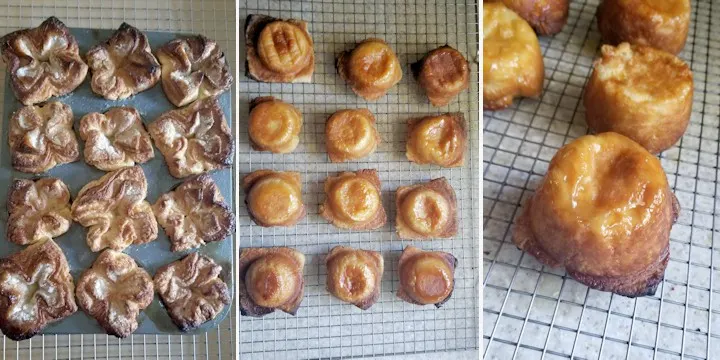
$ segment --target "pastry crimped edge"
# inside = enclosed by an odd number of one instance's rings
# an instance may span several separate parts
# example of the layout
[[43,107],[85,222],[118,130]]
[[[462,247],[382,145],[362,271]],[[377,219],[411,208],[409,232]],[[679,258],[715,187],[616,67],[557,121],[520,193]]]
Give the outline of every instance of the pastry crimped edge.
[[[371,230],[383,227],[387,221],[387,215],[382,203],[382,198],[381,183],[376,169],[363,169],[353,172],[345,171],[337,174],[336,176],[329,176],[325,181],[324,185],[325,199],[323,203],[319,205],[319,215],[332,223],[335,227],[352,230]],[[348,221],[336,218],[334,209],[329,200],[329,196],[333,185],[338,181],[347,177],[356,177],[364,179],[371,183],[377,191],[379,204],[378,208],[372,219],[363,223],[346,225],[346,223],[352,222],[352,220]]]
[[[251,218],[256,224],[264,227],[283,226],[293,226],[303,219],[306,215],[306,206],[302,200],[302,184],[299,172],[287,171],[277,171],[265,169],[260,169],[247,174],[242,181],[242,187],[245,193],[245,203]],[[250,208],[249,199],[249,195],[256,183],[262,179],[269,176],[278,176],[291,177],[291,179],[298,188],[301,200],[301,207],[297,212],[296,217],[286,223],[278,225],[274,225],[266,223],[254,216]]]
[[250,104],[250,117],[252,117],[253,110],[259,105],[268,102],[279,102],[287,105],[295,112],[296,112],[299,118],[298,134],[292,137],[291,142],[295,145],[284,144],[283,150],[288,149],[288,151],[284,151],[276,150],[270,147],[266,147],[255,142],[249,126],[248,127],[249,141],[252,149],[258,151],[268,151],[279,154],[286,153],[290,153],[294,151],[299,143],[299,135],[302,130],[303,122],[303,117],[299,110],[293,105],[273,96],[261,96],[263,97],[258,97],[252,100]]
[[[430,102],[435,107],[441,107],[447,105],[463,92],[469,88],[470,84],[470,69],[468,59],[458,50],[446,44],[428,52],[419,60],[411,65],[411,71]],[[428,89],[424,82],[422,75],[426,60],[432,55],[439,51],[443,51],[444,50],[449,50],[458,54],[465,60],[464,75],[465,78],[463,86],[455,92],[447,93],[449,92],[438,93],[436,89]]]
[[[426,251],[413,246],[406,246],[403,250],[398,260],[398,271],[400,278],[402,275],[400,274],[402,265],[414,256],[424,253],[430,253],[443,259],[451,270],[452,272],[453,280],[451,285],[452,287],[448,295],[442,301],[433,304],[436,308],[440,308],[445,303],[450,300],[455,289],[455,271],[457,267],[458,261],[456,257],[449,253],[441,251]],[[431,305],[429,304],[422,304],[413,299],[405,290],[402,285],[399,285],[396,293],[397,297],[408,303],[418,305]]]
[[[271,313],[278,309],[283,311],[291,315],[296,315],[297,311],[301,304],[304,293],[304,285],[303,270],[305,263],[305,255],[294,249],[286,247],[274,247],[270,248],[248,248],[241,250],[238,266],[238,282],[239,296],[238,305],[241,315],[245,316],[260,317]],[[251,298],[246,286],[245,279],[246,273],[253,262],[269,254],[278,254],[292,259],[298,267],[300,274],[298,288],[294,297],[284,306],[276,308],[270,308],[257,305]]]
[[[325,257],[324,261],[327,271],[326,290],[331,294],[336,297],[334,288],[337,284],[330,282],[330,272],[335,270],[330,268],[330,263],[333,258],[347,252],[354,252],[363,253],[375,262],[367,266],[373,266],[373,271],[375,275],[375,282],[373,285],[373,289],[367,297],[349,303],[363,310],[367,310],[377,302],[380,297],[382,277],[384,270],[384,260],[382,256],[379,252],[370,250],[352,248],[340,245],[333,247]],[[345,302],[345,300],[338,298],[338,300]]]
[[[425,240],[443,238],[450,238],[456,235],[458,228],[456,194],[446,178],[442,177],[419,183],[407,186],[400,186],[396,191],[395,201],[397,210],[395,219],[396,233],[399,239],[408,240]],[[443,230],[436,235],[429,236],[417,233],[407,225],[402,217],[400,210],[403,201],[410,193],[419,188],[426,188],[437,192],[447,200],[449,208],[448,220]]]
[[[67,228],[55,237],[60,236],[67,232],[72,224],[71,207],[71,195],[67,186],[61,179],[49,177],[48,178],[28,179],[14,179],[11,184],[8,192],[6,205],[8,212],[7,240],[13,243],[21,245],[28,245],[42,240],[42,238],[50,238],[49,233],[39,238],[27,239],[25,232],[23,227],[17,227],[17,216],[23,217],[27,212],[17,213],[28,205],[25,201],[25,196],[31,187],[37,187],[39,182],[51,182],[60,186],[67,197],[67,201],[64,205],[67,212],[67,217],[63,219],[67,220]],[[53,219],[54,225],[62,229],[64,225],[56,223],[54,217]],[[46,219],[48,215],[45,213],[42,219]],[[31,226],[34,224],[25,224],[25,226]]]
[[[369,109],[363,108],[361,109],[349,109],[339,110],[335,112],[326,120],[324,132],[326,137],[326,149],[331,163],[336,163],[363,158],[371,155],[375,152],[382,141],[378,130],[377,129],[377,121],[373,113]],[[344,112],[359,112],[368,118],[372,129],[375,142],[372,147],[372,148],[367,154],[360,156],[353,156],[333,148],[333,146],[328,139],[328,125],[331,119],[337,115],[338,115]]]
[[[409,161],[420,165],[429,164],[436,165],[447,168],[457,167],[461,167],[465,165],[465,154],[467,150],[468,142],[468,126],[464,116],[462,113],[444,113],[446,114],[435,115],[412,119],[408,120],[407,125],[406,155]],[[460,144],[457,158],[449,164],[446,165],[438,164],[432,161],[426,161],[417,155],[411,141],[415,127],[425,120],[434,118],[447,115],[455,124],[459,130],[459,138]]]
[[[339,54],[336,60],[336,68],[337,72],[340,76],[356,95],[366,100],[371,101],[377,100],[387,94],[389,90],[396,86],[402,79],[403,75],[402,65],[399,64],[399,59],[396,53],[384,39],[371,37],[355,43],[352,49],[343,51]],[[388,88],[380,90],[378,89],[370,89],[370,90],[358,88],[352,79],[349,74],[349,67],[347,63],[355,49],[366,42],[380,42],[384,44],[392,51],[396,61],[398,61],[399,67],[393,83]]]

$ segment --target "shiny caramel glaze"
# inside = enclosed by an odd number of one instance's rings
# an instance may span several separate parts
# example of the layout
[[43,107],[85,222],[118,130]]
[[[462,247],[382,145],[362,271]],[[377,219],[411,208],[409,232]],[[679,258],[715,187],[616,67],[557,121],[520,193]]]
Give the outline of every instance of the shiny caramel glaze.
[[420,84],[426,93],[432,105],[437,107],[446,105],[460,93],[469,88],[469,66],[468,62],[462,54],[457,50],[447,45],[445,45],[431,51],[418,62],[412,65],[412,69]]
[[410,186],[400,186],[396,192],[396,231],[399,238],[421,240],[435,238],[451,238],[457,233],[456,195],[448,181],[444,178],[438,178],[426,183],[422,183]]
[[299,136],[303,123],[303,118],[301,113],[293,106],[273,97],[261,97],[253,100],[250,105],[250,113],[248,123],[248,131],[252,149],[260,151],[269,151],[275,153],[288,153],[294,151],[299,142]]
[[308,31],[307,22],[292,19],[284,20],[262,15],[249,15],[246,21],[246,27],[247,75],[255,80],[265,82],[310,82],[314,71],[314,56],[313,41]]
[[335,246],[325,257],[327,272],[326,289],[335,297],[345,302],[350,303],[364,310],[370,308],[379,298],[382,274],[384,270],[384,260],[379,252],[352,248],[343,246]]
[[328,118],[325,128],[327,152],[331,162],[341,162],[363,158],[373,153],[381,141],[379,133],[376,127],[376,120],[373,114],[367,109],[350,109],[346,110],[341,110],[336,112]]
[[241,251],[238,268],[239,272],[239,305],[242,315],[259,317],[273,312],[278,309],[295,316],[302,300],[304,289],[303,270],[305,262],[305,256],[296,250],[288,248],[248,248]]
[[243,187],[246,194],[246,203],[249,213],[256,224],[266,227],[281,226],[293,226],[305,216],[306,212],[305,207],[302,201],[300,174],[296,172],[278,172],[270,170],[257,170],[247,175],[243,180]]
[[319,206],[319,214],[336,226],[340,228],[356,230],[367,230],[381,228],[386,222],[387,218],[386,213],[382,205],[381,190],[381,184],[376,169],[365,169],[354,172],[343,172],[336,176],[327,177],[324,188],[326,196],[324,203]]
[[353,50],[342,52],[337,59],[337,67],[339,75],[343,78],[357,95],[367,100],[375,100],[385,95],[389,89],[396,85],[402,78],[402,70],[398,59],[394,51],[383,39],[369,38],[359,43]]
[[528,22],[531,27],[540,35],[552,35],[560,32],[567,21],[569,6],[569,0],[503,0],[502,2],[509,8],[516,12],[518,15]]
[[454,274],[457,264],[457,260],[452,254],[436,251],[425,251],[412,246],[407,246],[403,251],[398,264],[398,270],[400,281],[400,286],[397,292],[397,296],[407,302],[420,305],[434,304],[438,308],[448,301],[454,288]]
[[432,116],[409,120],[406,145],[406,155],[409,161],[419,164],[432,164],[444,167],[459,167],[464,165],[467,146],[467,125],[462,113],[447,113],[442,115]]

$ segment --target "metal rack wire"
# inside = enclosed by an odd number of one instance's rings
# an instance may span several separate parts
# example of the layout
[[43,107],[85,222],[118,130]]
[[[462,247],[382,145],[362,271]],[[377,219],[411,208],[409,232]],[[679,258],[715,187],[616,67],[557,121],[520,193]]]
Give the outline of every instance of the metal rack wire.
[[512,222],[521,206],[534,190],[558,148],[587,132],[581,94],[599,48],[600,38],[594,17],[599,0],[570,1],[570,16],[562,34],[540,39],[544,55],[546,77],[543,95],[540,100],[522,99],[504,111],[483,113],[483,185],[484,267],[483,343],[485,359],[537,359],[541,358],[618,359],[660,358],[665,359],[716,359],[720,350],[720,303],[716,284],[720,269],[716,267],[717,250],[713,243],[720,229],[717,219],[718,155],[720,100],[720,40],[711,33],[720,22],[717,2],[703,1],[692,2],[691,25],[687,43],[680,57],[690,65],[694,74],[695,90],[691,122],[681,142],[660,156],[669,181],[681,204],[682,212],[671,234],[671,257],[664,279],[655,296],[631,299],[589,289],[566,276],[564,271],[541,266],[533,257],[518,250],[511,242]]

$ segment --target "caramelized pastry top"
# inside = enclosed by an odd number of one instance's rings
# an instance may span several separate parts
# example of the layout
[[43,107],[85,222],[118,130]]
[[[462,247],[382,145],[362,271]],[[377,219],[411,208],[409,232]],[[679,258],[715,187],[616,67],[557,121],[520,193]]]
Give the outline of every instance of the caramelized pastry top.
[[308,31],[307,22],[296,20],[282,20],[262,15],[249,15],[246,25],[246,45],[249,76],[259,81],[270,82],[310,82],[314,68],[314,56],[313,41]]
[[367,100],[375,100],[385,95],[387,91],[402,79],[402,70],[396,54],[383,39],[371,38],[361,42],[351,51],[340,54],[337,64],[340,75],[351,87],[354,92]]
[[305,216],[305,207],[302,200],[300,174],[296,172],[277,172],[269,170],[258,170],[246,176],[243,180],[243,184],[246,194],[246,201],[250,214],[258,225],[265,226],[290,226],[295,224]]
[[420,164],[433,164],[445,167],[456,167],[464,165],[465,151],[467,147],[467,126],[464,117],[461,113],[436,115],[408,121],[408,136],[406,144],[406,155],[410,161]]
[[42,178],[35,181],[28,179],[16,179],[12,182],[8,196],[7,207],[9,215],[7,233],[7,239],[12,242],[21,245],[31,244],[45,239],[58,237],[68,231],[71,224],[70,193],[67,187],[59,178]]
[[337,227],[349,229],[375,229],[383,226],[386,221],[386,214],[382,205],[380,181],[376,170],[367,169],[356,172],[344,172],[335,177],[329,177],[325,183],[326,200],[320,207],[320,215],[329,220]]
[[325,128],[326,138],[326,145],[331,162],[342,162],[362,158],[374,152],[381,140],[375,124],[376,120],[372,113],[366,109],[351,109],[337,111],[327,120]]
[[439,178],[426,183],[405,187],[399,187],[396,193],[397,212],[396,219],[397,235],[402,239],[448,238],[454,236],[457,231],[456,206],[455,192],[445,178]]
[[381,277],[384,270],[384,262],[380,253],[374,251],[355,249],[342,246],[336,246],[330,251],[325,260],[327,271],[327,290],[340,300],[353,304],[364,310],[372,306],[379,297]]
[[430,52],[418,63],[419,67],[417,74],[420,85],[425,91],[429,99],[433,106],[442,106],[446,105],[458,94],[469,87],[469,66],[468,62],[462,54],[457,50],[449,46],[445,45]]
[[294,151],[299,142],[299,136],[303,123],[303,118],[301,113],[293,106],[278,99],[271,97],[261,97],[253,100],[251,104],[251,108],[248,123],[248,130],[251,143],[255,150],[266,151],[270,151],[274,153],[288,153]]
[[251,248],[242,250],[239,263],[240,293],[240,307],[243,315],[256,316],[261,316],[279,309],[287,313],[295,314],[301,302],[304,290],[303,269],[305,262],[304,254],[289,248]]
[[398,295],[402,298],[413,303],[423,305],[434,304],[438,307],[448,299],[454,288],[454,273],[457,260],[451,254],[440,252],[424,251],[408,245],[403,252],[399,261],[400,288]]

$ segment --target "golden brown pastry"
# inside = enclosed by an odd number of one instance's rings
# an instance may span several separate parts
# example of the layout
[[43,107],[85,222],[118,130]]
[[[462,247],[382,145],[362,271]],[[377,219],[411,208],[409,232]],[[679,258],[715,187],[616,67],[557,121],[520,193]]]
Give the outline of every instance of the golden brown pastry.
[[110,171],[147,162],[155,156],[150,136],[146,130],[139,112],[133,107],[113,107],[103,114],[97,112],[89,113],[81,118],[78,132],[81,138],[85,142],[84,153],[85,162],[101,170]]
[[319,206],[319,214],[337,227],[345,229],[360,230],[368,230],[381,228],[387,222],[387,216],[382,204],[381,191],[381,183],[376,170],[372,169],[365,169],[354,172],[343,172],[336,176],[327,177],[324,187],[326,197],[324,203]]
[[521,249],[526,251],[548,266],[565,268],[570,276],[592,288],[630,297],[652,295],[661,281],[669,258],[669,233],[679,213],[679,205],[669,186],[660,161],[637,143],[617,133],[608,132],[597,135],[582,136],[559,150],[552,160],[545,177],[527,203],[518,220],[513,235],[513,241]]
[[394,51],[384,40],[376,38],[370,38],[360,42],[352,51],[345,51],[340,54],[336,64],[339,74],[357,95],[367,100],[376,100],[386,94],[388,90],[402,80],[402,70],[398,59]]
[[91,181],[81,189],[71,207],[73,220],[88,228],[87,239],[88,245],[93,252],[97,252],[105,248],[122,251],[132,244],[142,244],[155,240],[158,234],[157,223],[150,205],[145,199],[147,192],[147,180],[141,167],[136,166],[124,168],[108,173],[96,180]]
[[284,20],[262,15],[249,15],[246,21],[245,36],[246,45],[247,71],[247,76],[261,82],[306,83],[311,82],[315,64],[314,45],[306,22],[292,19]]
[[365,311],[376,303],[380,296],[381,280],[384,269],[384,260],[379,252],[352,248],[343,246],[335,246],[328,254],[325,259],[327,271],[326,289],[335,297],[345,302],[352,304]]
[[560,32],[567,22],[569,6],[569,0],[501,0],[505,5],[514,11],[521,17],[528,22],[531,27],[540,35],[552,35]]
[[438,178],[431,181],[410,186],[400,186],[396,192],[396,231],[399,238],[404,239],[422,240],[434,238],[451,238],[457,233],[457,209],[455,192],[449,183],[445,178]]
[[542,90],[544,78],[544,68],[543,59],[537,36],[528,23],[502,3],[483,3],[483,107],[487,110],[496,110],[505,108],[511,105],[514,97],[518,96],[531,97],[539,97]]
[[178,107],[184,106],[198,99],[221,94],[231,87],[233,80],[232,74],[224,55],[217,42],[200,35],[191,37],[173,40],[162,46],[157,52],[158,59],[162,65],[162,83],[163,89],[169,101]]
[[75,292],[80,308],[98,322],[108,334],[120,338],[124,338],[133,333],[138,327],[137,318],[140,312],[149,306],[154,296],[154,290],[152,278],[146,271],[138,266],[133,258],[121,252],[108,249],[100,254],[90,268],[85,270],[79,279]]
[[302,300],[304,289],[303,270],[305,262],[305,256],[298,251],[288,248],[280,247],[276,248],[250,248],[242,250],[239,259],[239,306],[242,315],[260,317],[273,312],[278,309],[292,315],[296,314]]
[[186,107],[166,112],[159,116],[155,121],[148,125],[148,130],[155,144],[163,155],[167,163],[170,174],[177,178],[181,178],[228,167],[232,164],[232,158],[234,147],[234,140],[217,98],[210,97],[195,102]]
[[459,51],[447,45],[445,45],[431,51],[418,62],[412,65],[413,72],[429,99],[432,105],[438,107],[447,105],[451,101],[461,92],[468,89],[470,77],[469,63]]
[[301,113],[292,105],[270,96],[268,97],[260,97],[253,100],[250,105],[250,113],[248,123],[248,132],[251,145],[254,150],[263,151],[269,151],[275,153],[289,153],[295,150],[299,142],[299,135],[301,131],[303,123],[303,118]]
[[467,125],[462,113],[447,113],[442,115],[432,116],[409,120],[406,145],[406,157],[412,162],[419,164],[432,164],[444,167],[459,167],[464,165],[467,145]]
[[124,99],[151,88],[160,80],[161,72],[160,64],[152,53],[150,45],[145,34],[127,23],[123,23],[105,43],[96,45],[89,50],[86,56],[88,64],[92,73],[91,88],[93,92],[109,100],[119,100]]
[[266,227],[283,226],[293,226],[306,216],[306,210],[302,200],[300,173],[294,172],[278,172],[270,170],[257,170],[244,177],[243,186],[246,196],[246,203],[250,216],[256,224]]
[[8,216],[7,239],[12,242],[21,245],[31,244],[45,239],[58,237],[68,231],[71,224],[70,195],[69,188],[58,178],[42,178],[37,180],[23,179],[13,179],[8,195],[7,204]]
[[652,153],[658,153],[669,148],[681,138],[687,128],[691,114],[693,91],[693,75],[687,64],[672,54],[642,45],[631,45],[623,42],[617,47],[603,45],[601,49],[601,57],[595,61],[593,72],[586,86],[583,99],[586,110],[586,121],[590,129],[596,132],[613,131],[624,135],[639,143]]
[[626,42],[648,46],[676,54],[680,53],[684,48],[688,33],[690,18],[690,0],[668,0],[664,1],[644,0],[603,0],[598,7],[597,13],[598,27],[604,42],[612,45],[616,45],[622,42]]
[[400,283],[397,293],[399,298],[409,303],[420,305],[434,304],[438,308],[448,301],[454,289],[454,273],[457,266],[457,259],[449,253],[437,251],[425,251],[412,246],[407,246],[403,251],[399,259],[398,268]]
[[341,162],[359,159],[368,156],[374,152],[381,141],[379,132],[376,127],[376,120],[373,114],[367,109],[350,109],[337,111],[327,120],[325,128],[327,152],[331,162]]
[[219,189],[210,175],[204,174],[189,179],[170,192],[163,194],[152,207],[158,222],[166,232],[171,242],[171,251],[182,251],[201,246],[209,242],[220,241],[226,238],[233,232],[235,224],[235,218],[232,211],[225,201]]
[[163,305],[174,323],[182,331],[188,331],[196,328],[206,322],[213,320],[232,300],[231,293],[227,285],[221,278],[222,267],[206,256],[194,252],[181,259],[161,267],[156,273],[153,279],[155,288]]
[[53,240],[49,239],[33,244],[5,258],[0,259],[0,329],[5,336],[16,341],[24,340],[32,337],[44,329],[47,325],[65,318],[74,313],[77,309],[74,296],[74,285],[65,256],[62,251]]
[[54,96],[60,96],[70,93],[82,83],[86,76],[88,68],[79,53],[78,43],[67,27],[55,17],[50,17],[42,23],[39,27],[15,31],[0,38],[0,51],[9,73],[11,87],[17,99],[25,105],[30,105],[43,102]]
[[79,145],[72,128],[73,122],[73,115],[70,106],[57,102],[52,102],[42,105],[32,105],[23,107],[13,113],[10,120],[8,133],[11,162],[15,170],[28,173],[40,173],[45,172],[58,165],[77,161],[79,157]]

